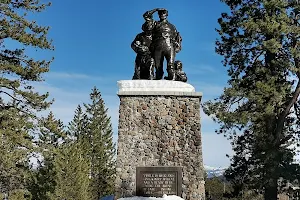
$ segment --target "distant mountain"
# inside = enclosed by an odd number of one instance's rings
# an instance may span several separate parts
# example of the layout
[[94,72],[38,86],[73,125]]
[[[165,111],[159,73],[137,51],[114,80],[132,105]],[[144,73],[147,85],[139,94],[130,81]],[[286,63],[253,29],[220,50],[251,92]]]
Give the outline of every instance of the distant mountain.
[[208,178],[211,178],[215,176],[218,177],[223,176],[224,172],[225,172],[226,168],[217,167],[213,167],[204,165],[204,168],[207,174]]

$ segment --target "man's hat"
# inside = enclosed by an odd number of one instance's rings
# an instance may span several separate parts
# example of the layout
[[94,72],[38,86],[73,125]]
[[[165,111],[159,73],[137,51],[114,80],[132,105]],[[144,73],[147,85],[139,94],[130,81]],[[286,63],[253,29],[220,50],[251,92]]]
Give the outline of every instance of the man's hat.
[[158,10],[158,15],[166,14],[167,17],[168,15],[168,10],[164,9],[162,10]]

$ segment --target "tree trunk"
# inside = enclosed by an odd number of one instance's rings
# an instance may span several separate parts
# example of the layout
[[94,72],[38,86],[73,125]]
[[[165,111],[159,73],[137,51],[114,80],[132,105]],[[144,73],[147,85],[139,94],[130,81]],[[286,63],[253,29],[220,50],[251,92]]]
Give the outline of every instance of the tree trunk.
[[277,200],[277,180],[273,180],[275,179],[271,180],[270,179],[269,184],[270,185],[266,186],[264,194],[264,200]]

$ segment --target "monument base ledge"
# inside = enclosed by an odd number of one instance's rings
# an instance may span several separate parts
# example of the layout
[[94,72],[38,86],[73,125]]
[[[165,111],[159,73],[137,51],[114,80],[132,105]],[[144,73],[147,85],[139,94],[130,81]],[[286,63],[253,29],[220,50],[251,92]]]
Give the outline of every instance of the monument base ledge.
[[176,96],[197,96],[201,97],[203,93],[199,92],[195,92],[195,88],[190,84],[178,81],[162,80],[122,80],[118,81],[118,83],[119,88],[118,95],[127,96],[146,95],[154,95],[161,96],[159,95]]

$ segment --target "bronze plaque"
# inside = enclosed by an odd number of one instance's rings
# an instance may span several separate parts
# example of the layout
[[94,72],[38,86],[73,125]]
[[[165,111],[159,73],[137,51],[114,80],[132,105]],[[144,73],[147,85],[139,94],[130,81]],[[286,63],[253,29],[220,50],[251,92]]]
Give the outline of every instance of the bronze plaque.
[[182,167],[136,167],[136,192],[137,196],[152,197],[162,197],[164,194],[169,195],[174,195],[181,196],[182,190]]

